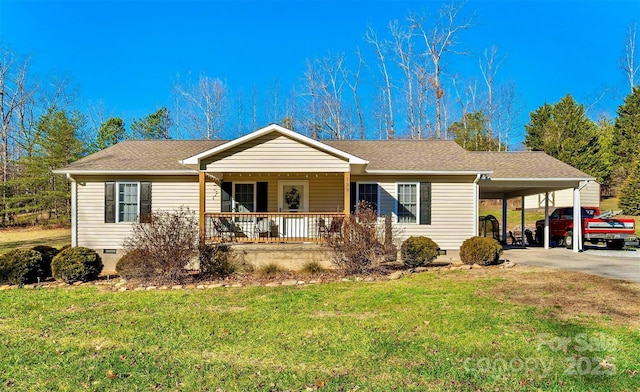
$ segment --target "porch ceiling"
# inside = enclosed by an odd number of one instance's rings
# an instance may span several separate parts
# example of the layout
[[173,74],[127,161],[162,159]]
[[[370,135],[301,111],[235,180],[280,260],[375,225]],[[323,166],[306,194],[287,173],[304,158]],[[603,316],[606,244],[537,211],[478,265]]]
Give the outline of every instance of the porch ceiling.
[[498,179],[487,179],[478,181],[479,189],[479,195],[480,199],[505,199],[538,194],[540,193],[556,191],[564,189],[578,187],[583,179],[508,179],[504,180]]

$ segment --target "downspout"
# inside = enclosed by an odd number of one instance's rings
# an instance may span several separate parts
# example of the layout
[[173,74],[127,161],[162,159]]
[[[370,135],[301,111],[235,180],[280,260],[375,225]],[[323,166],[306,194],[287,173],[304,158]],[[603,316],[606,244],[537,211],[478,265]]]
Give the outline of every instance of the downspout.
[[481,174],[476,174],[476,178],[473,182],[474,186],[474,203],[473,226],[473,232],[472,236],[478,236],[478,230],[479,208],[479,187],[478,183],[481,177]]
[[71,246],[74,247],[78,246],[77,227],[77,183],[75,179],[71,176],[68,171],[66,174],[67,179],[71,181]]

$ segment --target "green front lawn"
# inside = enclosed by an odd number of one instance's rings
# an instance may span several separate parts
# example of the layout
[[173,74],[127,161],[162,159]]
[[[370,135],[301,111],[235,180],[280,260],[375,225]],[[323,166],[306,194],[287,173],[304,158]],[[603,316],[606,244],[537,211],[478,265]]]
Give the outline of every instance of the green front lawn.
[[640,382],[639,284],[627,284],[573,273],[517,267],[509,270],[492,269],[432,272],[412,275],[397,281],[351,282],[276,288],[252,287],[181,291],[112,292],[93,287],[0,290],[0,390],[182,390],[237,391],[324,390],[331,391],[384,390],[416,391],[431,390],[608,390],[636,390]]

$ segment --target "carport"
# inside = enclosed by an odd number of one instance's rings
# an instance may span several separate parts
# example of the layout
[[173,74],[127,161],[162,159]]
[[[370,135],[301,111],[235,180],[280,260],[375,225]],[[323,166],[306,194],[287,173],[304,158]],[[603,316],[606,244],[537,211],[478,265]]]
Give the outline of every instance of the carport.
[[[474,157],[479,160],[493,173],[480,176],[477,182],[479,200],[486,199],[502,199],[502,238],[507,239],[507,200],[520,197],[522,203],[521,218],[521,226],[524,230],[525,221],[524,200],[525,196],[545,193],[545,209],[544,248],[549,250],[549,192],[573,188],[573,210],[574,227],[581,227],[581,214],[580,185],[596,179],[577,169],[542,152],[473,152]],[[580,252],[582,246],[581,229],[574,232],[573,251]],[[521,246],[525,246],[524,239]]]

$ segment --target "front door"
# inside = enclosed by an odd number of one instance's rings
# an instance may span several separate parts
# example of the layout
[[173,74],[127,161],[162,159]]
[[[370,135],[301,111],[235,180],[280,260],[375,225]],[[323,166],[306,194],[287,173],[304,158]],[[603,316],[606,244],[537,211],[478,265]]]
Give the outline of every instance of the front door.
[[295,213],[301,213],[309,211],[308,181],[301,180],[278,181],[278,207],[280,212],[285,213],[291,213],[291,215],[284,216],[280,225],[280,236],[295,239],[295,238],[302,239],[307,237],[308,231],[308,218],[305,216],[295,216]]

